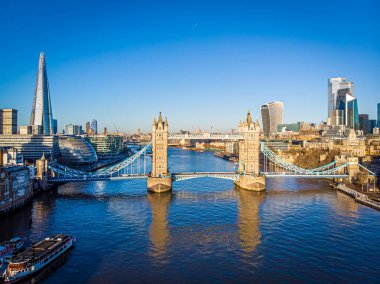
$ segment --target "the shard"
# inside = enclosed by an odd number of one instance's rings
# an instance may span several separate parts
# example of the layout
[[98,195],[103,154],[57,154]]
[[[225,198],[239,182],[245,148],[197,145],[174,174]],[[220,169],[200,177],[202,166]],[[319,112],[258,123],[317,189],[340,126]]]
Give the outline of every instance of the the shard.
[[38,70],[35,90],[33,107],[30,121],[30,125],[38,125],[42,126],[42,134],[49,135],[54,134],[53,119],[51,104],[49,86],[46,69],[45,56],[42,51],[40,54]]

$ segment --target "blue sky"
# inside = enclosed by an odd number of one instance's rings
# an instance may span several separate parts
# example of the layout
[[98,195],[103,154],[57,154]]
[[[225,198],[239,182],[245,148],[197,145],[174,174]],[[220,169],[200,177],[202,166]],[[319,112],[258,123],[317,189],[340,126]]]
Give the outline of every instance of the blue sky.
[[317,123],[327,118],[327,78],[335,76],[344,76],[355,82],[355,95],[358,99],[360,113],[368,113],[375,119],[376,105],[380,99],[380,2],[375,0],[351,1],[170,1],[98,1],[50,0],[36,1],[0,0],[0,106],[19,109],[19,125],[28,124],[32,104],[39,53],[45,51],[54,115],[59,121],[59,130],[69,123],[80,124],[97,117],[99,127],[107,126],[109,130],[133,131],[137,128],[149,131],[153,117],[161,111],[168,117],[171,130],[202,128],[224,131],[234,127],[249,109],[258,118],[260,104],[279,99],[285,103],[285,122],[308,121]]

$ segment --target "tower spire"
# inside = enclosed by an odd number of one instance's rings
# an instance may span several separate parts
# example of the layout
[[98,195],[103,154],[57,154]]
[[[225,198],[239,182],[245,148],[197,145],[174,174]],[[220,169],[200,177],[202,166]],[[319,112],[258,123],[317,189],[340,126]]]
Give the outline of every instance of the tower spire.
[[42,133],[48,135],[53,134],[53,119],[51,103],[49,86],[46,68],[45,54],[42,51],[40,54],[37,75],[33,106],[30,121],[30,125],[37,125],[42,126]]

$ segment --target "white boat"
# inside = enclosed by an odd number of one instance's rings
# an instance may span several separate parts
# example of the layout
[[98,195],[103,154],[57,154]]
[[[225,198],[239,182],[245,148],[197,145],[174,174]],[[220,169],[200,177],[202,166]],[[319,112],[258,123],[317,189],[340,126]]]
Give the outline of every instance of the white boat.
[[15,283],[23,280],[38,272],[60,257],[74,245],[76,240],[74,237],[62,234],[57,234],[40,241],[36,244],[32,245],[32,247],[21,253],[9,262],[9,264],[3,275],[4,279],[4,283]]

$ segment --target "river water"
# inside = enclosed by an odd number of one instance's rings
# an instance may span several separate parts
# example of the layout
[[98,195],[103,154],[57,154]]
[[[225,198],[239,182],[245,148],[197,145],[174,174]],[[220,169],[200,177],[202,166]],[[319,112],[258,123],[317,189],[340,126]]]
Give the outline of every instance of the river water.
[[[32,280],[45,283],[103,283],[148,282],[162,283],[210,282],[319,283],[378,283],[380,278],[380,248],[379,244],[380,228],[380,212],[355,203],[351,198],[330,189],[326,181],[313,179],[278,178],[267,179],[267,193],[258,193],[235,189],[231,181],[207,178],[176,182],[171,194],[147,194],[145,180],[119,181],[107,181],[65,184],[57,190],[41,194],[33,202],[9,216],[0,220],[0,241],[16,236],[26,236],[29,241],[35,241],[53,233],[64,233],[74,235],[77,239],[76,247],[60,262]],[[172,172],[197,171],[232,171],[234,165],[209,153],[198,153],[177,149],[169,149],[170,168]]]

